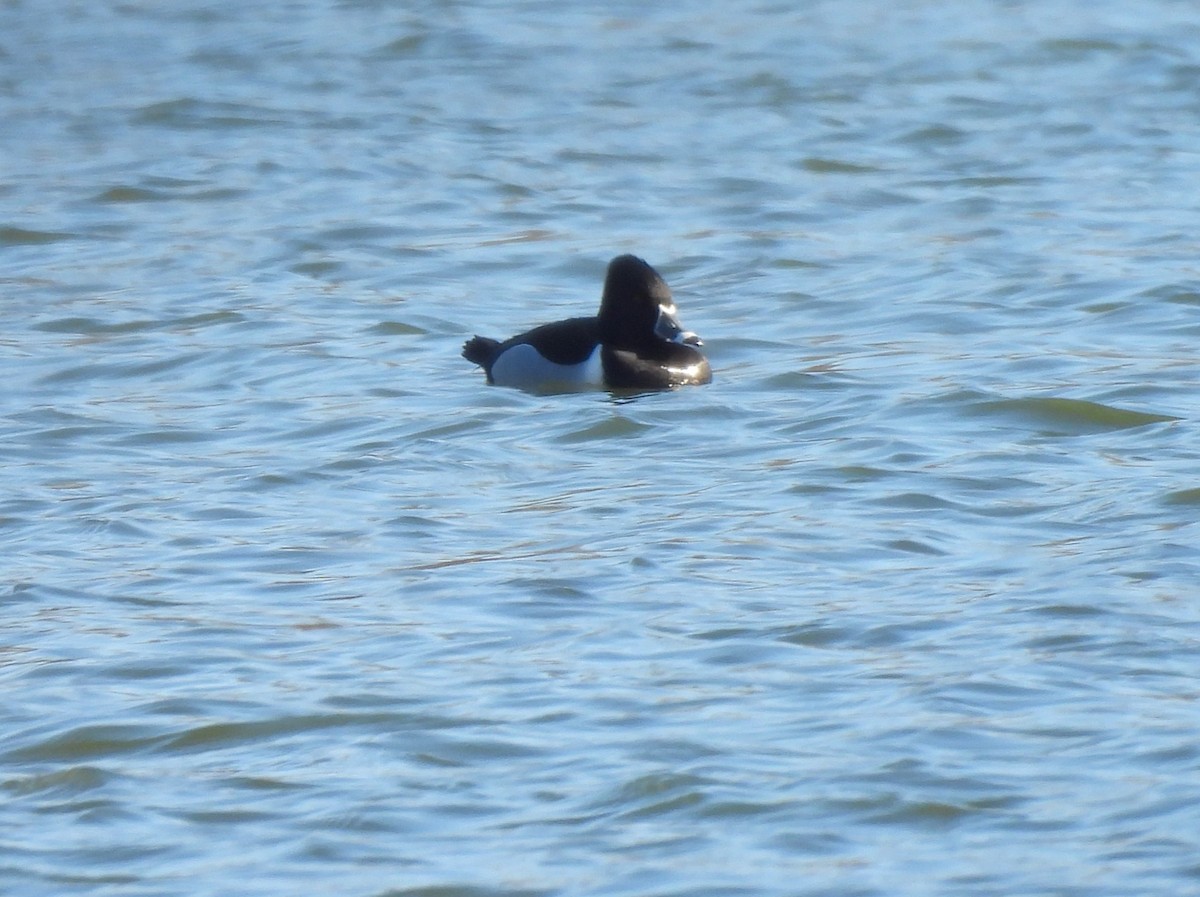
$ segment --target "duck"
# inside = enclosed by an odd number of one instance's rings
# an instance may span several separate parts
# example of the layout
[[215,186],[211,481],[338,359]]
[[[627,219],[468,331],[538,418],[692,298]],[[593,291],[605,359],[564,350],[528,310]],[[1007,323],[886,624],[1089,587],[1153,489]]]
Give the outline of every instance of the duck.
[[577,317],[541,325],[503,341],[477,335],[463,344],[462,357],[482,368],[489,384],[540,392],[557,392],[590,389],[630,390],[657,390],[711,382],[713,371],[700,349],[704,342],[694,333],[683,329],[670,288],[656,270],[643,259],[628,253],[612,259],[607,268],[599,310],[595,316]]

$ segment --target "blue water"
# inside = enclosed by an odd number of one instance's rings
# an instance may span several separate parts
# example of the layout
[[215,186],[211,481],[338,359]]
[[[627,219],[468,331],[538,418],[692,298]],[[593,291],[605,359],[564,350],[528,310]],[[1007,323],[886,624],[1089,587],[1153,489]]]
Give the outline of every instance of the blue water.
[[[1188,2],[808,2],[665,6],[520,3],[11,3],[0,6],[0,565],[0,893],[7,895],[629,895],[1178,895],[1200,893],[1200,431],[1200,205],[1200,22]],[[714,383],[665,393],[538,396],[492,387],[458,352],[473,332],[498,337],[595,308],[607,260],[626,251],[644,255],[672,285],[685,324],[705,337]]]

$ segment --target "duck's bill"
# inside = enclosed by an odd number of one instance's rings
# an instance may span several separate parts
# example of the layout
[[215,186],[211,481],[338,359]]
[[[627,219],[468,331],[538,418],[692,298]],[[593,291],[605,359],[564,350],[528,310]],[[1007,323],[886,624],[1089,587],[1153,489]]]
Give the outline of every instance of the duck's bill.
[[699,346],[703,344],[701,339],[696,333],[685,330],[676,315],[675,306],[660,305],[658,318],[654,329],[657,336],[668,341],[694,346]]

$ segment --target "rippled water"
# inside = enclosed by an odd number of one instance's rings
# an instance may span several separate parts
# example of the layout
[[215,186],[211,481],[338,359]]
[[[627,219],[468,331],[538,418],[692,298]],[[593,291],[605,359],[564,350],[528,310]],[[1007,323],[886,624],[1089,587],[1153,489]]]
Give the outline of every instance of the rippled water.
[[[1195,521],[1200,507],[1200,246],[1200,25],[1187,2],[811,2],[642,6],[527,3],[55,4],[17,0],[0,6],[0,527],[4,548],[0,650],[0,891],[6,894],[719,895],[1177,895],[1200,892],[1200,562]],[[472,332],[498,336],[594,308],[607,259],[626,250],[646,256],[674,288],[684,322],[706,338],[715,382],[666,394],[536,396],[490,387],[457,353]]]

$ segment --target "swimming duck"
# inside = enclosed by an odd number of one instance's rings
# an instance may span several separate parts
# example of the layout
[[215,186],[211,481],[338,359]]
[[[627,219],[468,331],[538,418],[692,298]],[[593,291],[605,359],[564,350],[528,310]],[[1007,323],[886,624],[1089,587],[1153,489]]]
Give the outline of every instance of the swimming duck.
[[689,384],[703,384],[711,381],[711,367],[698,347],[703,344],[698,335],[682,328],[670,289],[658,273],[645,261],[630,254],[615,257],[608,266],[599,310],[596,316],[572,318],[536,327],[502,342],[477,335],[464,344],[462,356],[484,369],[488,383],[537,391],[557,391],[588,388],[660,389]]

